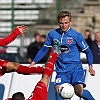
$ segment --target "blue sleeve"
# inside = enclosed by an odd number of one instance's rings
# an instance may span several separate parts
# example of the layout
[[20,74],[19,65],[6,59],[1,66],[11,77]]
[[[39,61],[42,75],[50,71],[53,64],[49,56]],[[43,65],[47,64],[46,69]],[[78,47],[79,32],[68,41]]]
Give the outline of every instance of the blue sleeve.
[[87,60],[89,65],[92,65],[93,63],[93,57],[90,49],[88,48],[85,50],[84,51],[86,54]]
[[81,49],[83,51],[87,49],[89,47],[84,38],[82,35],[83,34],[79,34],[77,38],[77,42]]
[[44,57],[47,52],[48,52],[49,48],[45,46],[43,46],[39,51],[33,60],[35,63],[36,63]]

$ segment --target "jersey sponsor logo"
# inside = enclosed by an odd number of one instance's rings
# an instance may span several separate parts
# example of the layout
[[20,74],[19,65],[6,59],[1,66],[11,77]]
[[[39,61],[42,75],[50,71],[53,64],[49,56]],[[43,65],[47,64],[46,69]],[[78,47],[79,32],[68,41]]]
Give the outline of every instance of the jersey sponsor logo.
[[69,37],[68,37],[66,41],[68,45],[69,44],[72,44],[73,40],[73,38]]
[[60,48],[61,52],[63,52],[68,53],[69,49],[69,47],[65,45],[61,45]]

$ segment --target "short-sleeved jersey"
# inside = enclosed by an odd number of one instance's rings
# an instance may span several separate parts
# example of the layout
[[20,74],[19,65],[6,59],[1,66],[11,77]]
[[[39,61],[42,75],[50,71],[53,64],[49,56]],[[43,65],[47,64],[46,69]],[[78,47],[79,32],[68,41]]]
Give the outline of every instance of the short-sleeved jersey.
[[60,28],[57,29],[53,30],[51,30],[48,34],[48,35],[46,39],[46,41],[44,45],[45,46],[49,47],[54,45],[55,40],[56,41],[59,41],[61,45],[61,47],[60,45],[62,51],[63,51],[58,58],[56,63],[59,62],[63,64],[66,64],[74,62],[80,62],[80,53],[79,49],[83,51],[87,49],[88,47],[88,46],[84,38],[81,33],[79,33],[73,29],[71,28],[70,28],[64,33],[63,34]]
[[[47,88],[44,82],[41,81],[36,84],[38,85],[36,85],[34,90],[31,94],[31,96],[27,99],[24,100],[47,100],[47,94],[48,96],[47,89]],[[8,98],[7,100],[12,100],[12,98]]]
[[47,100],[47,95],[48,95],[47,91],[47,87],[46,87],[45,83],[44,83],[40,81],[40,82],[36,84],[38,85],[36,85],[34,90],[31,95],[27,100]]

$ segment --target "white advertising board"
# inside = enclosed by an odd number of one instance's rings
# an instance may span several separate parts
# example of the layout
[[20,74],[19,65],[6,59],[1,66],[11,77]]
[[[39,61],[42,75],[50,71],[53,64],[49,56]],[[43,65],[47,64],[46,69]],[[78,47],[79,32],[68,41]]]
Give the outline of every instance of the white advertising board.
[[[28,98],[33,90],[34,90],[34,88],[37,83],[41,78],[42,75],[37,75],[39,74],[33,75],[26,75],[18,74],[15,72],[11,73],[8,73],[4,75],[1,77],[0,78],[0,84],[4,85],[4,89],[3,98],[2,100],[6,100],[5,99],[12,96],[12,94],[19,91],[24,93],[26,98]],[[88,71],[88,66],[87,64],[83,64],[84,69],[86,73],[85,79],[86,85],[86,89],[88,89],[95,98],[95,100],[100,100],[100,64],[94,64],[93,67],[96,73],[96,75],[95,76],[91,76]],[[54,87],[53,87],[55,79],[56,73],[55,71],[54,71],[51,77],[49,88],[48,100],[52,100],[51,99],[52,96],[53,100],[56,100],[55,97]],[[75,95],[74,95],[72,99],[70,100],[80,100],[80,98]]]

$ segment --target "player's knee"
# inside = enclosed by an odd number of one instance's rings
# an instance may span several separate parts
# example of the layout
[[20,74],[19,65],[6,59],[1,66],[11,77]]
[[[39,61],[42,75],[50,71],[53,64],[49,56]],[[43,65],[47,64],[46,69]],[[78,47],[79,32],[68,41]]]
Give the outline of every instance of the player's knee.
[[12,66],[14,70],[17,70],[19,66],[19,63],[17,63],[13,62]]
[[79,85],[74,86],[75,92],[76,95],[80,97],[82,95],[83,91],[83,85],[77,84]]
[[9,71],[13,71],[17,70],[17,69],[19,65],[20,64],[18,64],[14,62],[9,62],[7,66],[7,70]]
[[83,90],[81,89],[75,89],[75,94],[80,97],[81,97]]
[[80,97],[82,94],[82,92],[80,91],[75,91],[75,94]]

